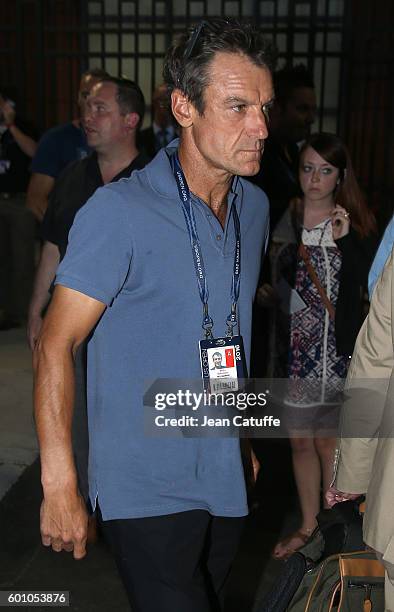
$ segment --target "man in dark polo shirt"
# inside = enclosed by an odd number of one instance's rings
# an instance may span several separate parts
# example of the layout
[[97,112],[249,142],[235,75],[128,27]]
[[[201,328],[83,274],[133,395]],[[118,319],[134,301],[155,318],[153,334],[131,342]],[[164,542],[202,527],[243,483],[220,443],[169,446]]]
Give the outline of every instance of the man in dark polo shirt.
[[[143,94],[138,86],[131,81],[109,77],[94,86],[89,97],[85,112],[85,117],[87,142],[93,151],[90,155],[69,165],[57,179],[50,197],[49,205],[43,220],[42,235],[44,242],[40,263],[36,276],[34,290],[29,310],[28,338],[32,351],[41,326],[42,314],[50,299],[50,289],[59,262],[63,259],[67,246],[69,232],[77,212],[100,186],[130,175],[133,170],[142,168],[148,160],[136,149],[136,134],[142,122],[145,109]],[[110,118],[113,122],[108,125]],[[101,111],[102,106],[106,112]]]
[[[108,78],[94,85],[86,102],[84,117],[87,140],[93,151],[88,157],[70,164],[57,179],[49,200],[49,205],[43,220],[42,235],[44,242],[40,263],[36,276],[33,294],[29,309],[28,338],[31,349],[33,350],[42,324],[42,314],[50,299],[50,291],[58,264],[63,258],[67,248],[69,232],[77,212],[100,186],[129,176],[133,170],[142,168],[147,160],[136,149],[136,134],[142,122],[145,108],[143,95],[137,84],[125,79]],[[88,496],[87,477],[87,457],[88,453],[86,411],[86,391],[85,378],[86,344],[79,349],[76,359],[76,397],[73,435],[74,447],[80,489],[86,501]]]
[[40,140],[31,165],[31,176],[28,187],[26,205],[40,223],[47,209],[49,196],[54,186],[54,182],[70,162],[82,159],[88,155],[90,151],[84,130],[83,117],[85,100],[96,83],[109,76],[107,72],[100,68],[94,68],[82,73],[80,81],[78,95],[78,102],[79,116],[69,122],[54,127],[45,132]]

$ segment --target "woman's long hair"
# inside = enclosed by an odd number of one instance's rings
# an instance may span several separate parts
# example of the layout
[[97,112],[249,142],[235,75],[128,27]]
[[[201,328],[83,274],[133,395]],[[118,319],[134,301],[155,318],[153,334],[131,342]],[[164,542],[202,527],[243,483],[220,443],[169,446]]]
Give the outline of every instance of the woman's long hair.
[[368,207],[364,196],[358,184],[348,150],[342,141],[335,135],[327,133],[317,133],[310,136],[303,145],[300,151],[300,159],[302,159],[303,154],[308,147],[312,147],[324,160],[335,167],[339,169],[339,182],[335,194],[335,203],[346,209],[349,213],[351,220],[352,226],[361,238],[365,237],[371,233],[377,231],[375,218],[372,212]]

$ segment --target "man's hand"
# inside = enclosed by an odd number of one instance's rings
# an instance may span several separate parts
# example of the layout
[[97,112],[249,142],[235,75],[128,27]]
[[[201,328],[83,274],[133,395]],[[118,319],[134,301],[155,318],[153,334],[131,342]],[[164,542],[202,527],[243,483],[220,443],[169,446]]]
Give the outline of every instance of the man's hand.
[[41,506],[40,517],[40,523],[42,542],[44,546],[51,546],[55,552],[65,551],[72,552],[75,559],[82,559],[86,554],[86,542],[87,534],[88,516],[84,500],[79,493],[75,494],[66,493],[57,489],[57,492],[45,496]]
[[254,484],[255,482],[256,484],[261,465],[255,454],[253,450],[253,448],[251,448],[251,461],[252,467]]
[[355,494],[342,492],[338,490],[334,487],[330,487],[327,491],[325,497],[330,508],[337,503],[356,499],[366,493],[359,493]]

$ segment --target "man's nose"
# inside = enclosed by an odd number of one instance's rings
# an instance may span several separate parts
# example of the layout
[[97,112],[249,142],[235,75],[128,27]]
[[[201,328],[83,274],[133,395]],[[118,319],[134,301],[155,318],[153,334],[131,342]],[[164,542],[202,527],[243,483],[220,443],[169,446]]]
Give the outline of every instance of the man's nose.
[[268,132],[267,119],[263,111],[260,110],[251,118],[250,133],[257,137],[260,140],[265,140],[268,136]]

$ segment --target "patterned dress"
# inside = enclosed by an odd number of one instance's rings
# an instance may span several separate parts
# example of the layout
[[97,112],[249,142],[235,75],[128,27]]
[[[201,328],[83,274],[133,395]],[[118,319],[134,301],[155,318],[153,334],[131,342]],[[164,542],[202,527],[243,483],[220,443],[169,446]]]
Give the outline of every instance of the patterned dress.
[[[330,317],[298,251],[296,242],[282,242],[280,236],[273,236],[273,280],[274,288],[283,279],[295,290],[304,303],[303,307],[298,305],[299,309],[291,313],[279,307],[275,315],[271,339],[271,376],[289,379],[285,403],[302,407],[329,405],[338,404],[348,365],[348,358],[336,354],[335,323]],[[302,229],[302,241],[306,247],[312,265],[334,308],[338,297],[341,263],[341,254],[332,237],[331,219],[327,219],[310,230]]]

